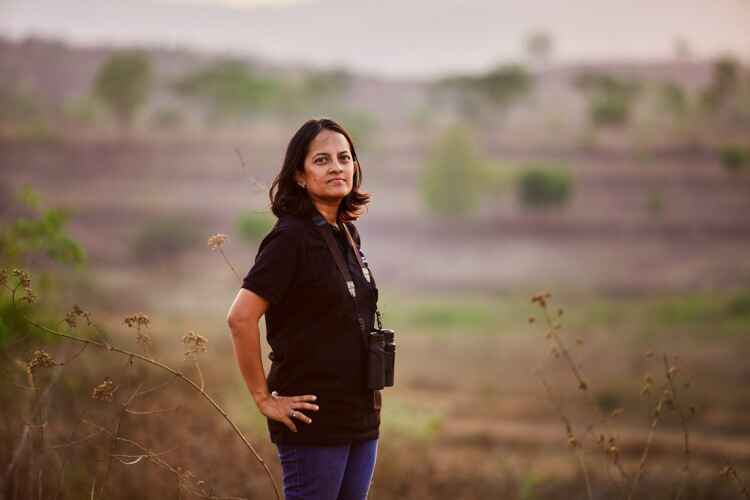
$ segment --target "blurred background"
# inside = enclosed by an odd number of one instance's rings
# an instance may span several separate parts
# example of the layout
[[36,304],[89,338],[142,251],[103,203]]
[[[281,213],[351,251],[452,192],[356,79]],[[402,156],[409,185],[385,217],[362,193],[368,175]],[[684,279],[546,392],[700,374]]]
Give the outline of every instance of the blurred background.
[[[146,388],[171,379],[168,374],[118,355],[56,339],[23,321],[23,314],[53,328],[152,354],[196,377],[249,437],[280,483],[279,461],[236,365],[225,316],[262,239],[276,220],[268,209],[268,191],[292,134],[309,118],[332,117],[352,133],[372,203],[357,225],[379,289],[385,325],[398,332],[396,387],[384,390],[381,448],[370,498],[553,498],[657,498],[743,498],[750,475],[750,256],[750,3],[743,1],[581,2],[286,0],[0,0],[0,257],[3,266],[27,269],[38,301],[13,305],[8,278],[0,312],[0,350],[3,355],[0,487],[7,498],[114,497],[274,497],[263,470],[216,411],[177,382],[139,397],[128,412],[121,407],[141,380]],[[29,375],[28,364],[36,348],[71,362]],[[132,463],[135,448],[94,427],[93,421],[162,454]],[[208,339],[208,351],[183,357],[182,338],[191,331]],[[111,403],[91,399],[91,390],[109,376],[120,387]],[[149,316],[148,346],[122,318],[140,312]],[[63,321],[76,304],[90,313],[97,326]],[[217,233],[229,235],[222,248],[208,248],[207,238]],[[546,291],[547,315],[529,298]]]

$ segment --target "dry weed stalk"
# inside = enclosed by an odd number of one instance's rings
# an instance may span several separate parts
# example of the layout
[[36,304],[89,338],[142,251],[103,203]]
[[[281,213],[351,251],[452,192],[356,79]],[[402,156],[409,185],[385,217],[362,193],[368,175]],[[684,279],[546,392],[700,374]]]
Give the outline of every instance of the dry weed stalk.
[[209,237],[207,243],[209,248],[214,251],[219,251],[227,264],[235,275],[239,281],[242,279],[239,274],[230,261],[224,252],[223,249],[224,244],[228,241],[228,236],[224,234],[219,233]]
[[[676,379],[677,367],[670,364],[666,352],[663,356],[665,382],[660,389],[661,393],[653,411],[648,434],[635,474],[632,479],[621,464],[616,438],[610,434],[609,438],[605,438],[605,433],[600,433],[596,442],[621,474],[618,484],[622,497],[632,500],[645,470],[655,431],[665,409],[676,411],[679,415],[683,436],[683,477],[675,499],[680,500],[690,474],[690,448],[688,420],[695,412],[694,406],[689,406],[690,416],[686,413],[678,398]],[[532,295],[531,302],[537,304],[543,311],[547,326],[545,337],[551,344],[551,352],[556,359],[562,357],[573,374],[578,384],[578,389],[587,394],[589,400],[600,414],[599,426],[605,425],[610,417],[617,417],[625,411],[621,408],[617,408],[607,415],[593,398],[587,382],[559,334],[562,325],[551,317],[548,308],[548,299],[552,296],[548,291]],[[557,401],[551,388],[541,376],[540,378],[548,397],[552,402],[565,427],[569,445],[574,449],[585,478],[588,495],[592,499],[591,487],[583,455],[583,446],[573,433],[571,421],[563,412],[562,403]],[[655,381],[647,374],[642,394],[650,394]],[[594,434],[595,424],[586,425],[586,435]],[[560,307],[557,312],[557,318],[562,317],[563,311]],[[531,315],[528,323],[533,323],[536,319]],[[584,342],[579,337],[575,342],[580,345]],[[646,357],[654,357],[651,352]],[[732,470],[728,470],[727,475],[731,475]]]
[[538,369],[537,374],[546,391],[548,397],[557,411],[558,415],[566,429],[566,435],[568,439],[568,445],[574,450],[583,474],[587,490],[588,500],[593,500],[593,494],[587,466],[585,461],[584,450],[575,435],[570,421],[563,411],[562,402],[555,399],[554,394],[550,386],[542,376]]
[[201,498],[216,500],[247,500],[242,497],[217,496],[210,493],[205,489],[206,482],[202,480],[197,479],[194,473],[179,466],[173,466],[160,457],[175,450],[177,447],[160,452],[156,452],[141,444],[133,440],[119,436],[114,432],[89,420],[84,419],[83,422],[95,428],[95,433],[99,434],[103,433],[108,434],[116,441],[128,444],[138,449],[142,453],[134,454],[128,454],[122,453],[116,454],[112,454],[111,457],[117,459],[122,465],[134,465],[145,459],[152,462],[174,474],[177,480],[178,488],[183,489],[187,492]]
[[750,491],[739,476],[734,466],[732,465],[727,465],[722,468],[719,475],[733,481],[737,487],[746,499],[750,500]]
[[[249,178],[257,188],[261,191],[267,192],[270,187],[262,183],[252,176],[249,177]],[[247,165],[243,156],[239,148],[235,148],[235,151],[239,159],[241,165],[243,169],[247,169]]]
[[[64,332],[42,325],[24,314],[20,316],[29,324],[42,331],[52,335],[79,343],[84,346],[76,356],[88,346],[126,356],[131,364],[136,359],[167,372],[195,391],[217,411],[231,427],[234,432],[262,466],[274,490],[276,498],[281,500],[280,491],[268,466],[242,432],[218,403],[205,391],[202,375],[199,370],[200,385],[179,371],[150,356],[148,346],[152,344],[150,337],[140,327],[147,327],[150,321],[146,315],[139,313],[125,318],[124,323],[137,329],[137,342],[144,345],[145,355],[117,347],[109,343],[80,337],[70,332]],[[1,269],[0,274],[0,285],[10,291],[11,305],[16,306],[18,289],[23,289],[24,295],[17,300],[21,302],[34,303],[37,299],[31,287],[31,278],[26,270],[16,269]],[[36,351],[27,365],[26,371],[34,394],[34,406],[38,405],[38,391],[35,387],[33,376],[35,370],[56,365],[55,361],[44,351]],[[205,351],[206,340],[201,336],[191,332],[183,340],[188,347],[186,356],[194,360],[198,369],[196,354]],[[106,380],[94,389],[91,397],[104,400],[111,400],[115,388],[110,380]],[[117,442],[125,438],[118,436],[119,420],[130,402],[136,397],[145,393],[140,391],[140,384],[119,413],[109,456],[118,456],[113,452]],[[76,323],[76,317],[85,317],[89,325],[94,325],[89,315],[77,306],[66,317],[66,322],[71,329]],[[94,479],[90,495],[93,500],[99,495],[104,496],[111,460],[108,460],[103,481],[98,488]],[[18,458],[33,426],[28,423],[22,435],[21,442],[14,453],[14,459]],[[11,463],[3,479],[7,480],[12,472],[15,463]],[[8,286],[8,278],[12,274],[17,280],[15,286]],[[31,478],[30,486],[38,482],[41,489],[41,470],[38,478]],[[220,498],[213,495],[206,498]],[[148,392],[158,389],[153,387]],[[41,424],[38,429],[44,429]]]
[[[564,312],[562,308],[558,308],[556,318],[551,317],[547,306],[551,293],[543,292],[532,295],[531,302],[536,304],[542,309],[547,328],[545,339],[551,343],[550,351],[555,358],[562,357],[573,374],[576,380],[578,389],[584,392],[590,401],[600,414],[599,426],[604,426],[611,415],[604,414],[594,400],[587,382],[559,334],[562,324],[555,320],[561,318]],[[622,492],[626,491],[625,486],[629,478],[627,474],[619,461],[619,454],[615,444],[615,438],[610,434],[607,446],[602,446],[603,453],[611,460],[610,464],[614,466],[618,471],[620,478],[617,483]],[[593,439],[594,431],[596,427],[596,423],[588,423],[584,435]],[[603,445],[604,434],[600,434],[599,438],[596,442]],[[552,397],[551,389],[547,384],[546,389],[548,396]],[[583,341],[580,337],[575,340],[578,345],[582,345]],[[535,322],[534,316],[528,318],[530,323]],[[590,490],[590,486],[587,481],[587,490]],[[582,441],[579,446],[585,446]],[[585,465],[583,467],[586,478]]]

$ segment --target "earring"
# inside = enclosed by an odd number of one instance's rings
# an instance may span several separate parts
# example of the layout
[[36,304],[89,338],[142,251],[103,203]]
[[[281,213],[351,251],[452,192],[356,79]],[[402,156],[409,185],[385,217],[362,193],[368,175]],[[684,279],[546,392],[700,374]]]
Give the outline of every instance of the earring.
[[298,184],[301,188],[306,189],[306,184],[304,183],[300,183]]

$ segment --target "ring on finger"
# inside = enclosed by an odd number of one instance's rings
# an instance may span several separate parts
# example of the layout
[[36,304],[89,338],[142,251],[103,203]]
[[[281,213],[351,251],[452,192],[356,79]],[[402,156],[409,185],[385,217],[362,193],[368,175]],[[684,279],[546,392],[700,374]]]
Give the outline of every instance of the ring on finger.
[[292,409],[290,409],[289,412],[289,417],[295,417],[296,411]]

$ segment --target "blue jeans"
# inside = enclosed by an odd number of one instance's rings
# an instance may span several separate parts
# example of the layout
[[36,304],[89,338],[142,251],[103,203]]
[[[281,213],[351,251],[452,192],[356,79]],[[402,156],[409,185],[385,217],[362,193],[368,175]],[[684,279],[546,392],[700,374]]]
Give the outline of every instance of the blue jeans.
[[355,441],[348,444],[330,446],[277,444],[278,451],[283,471],[284,494],[286,500],[366,500],[375,465],[378,443],[377,439],[365,441]]

